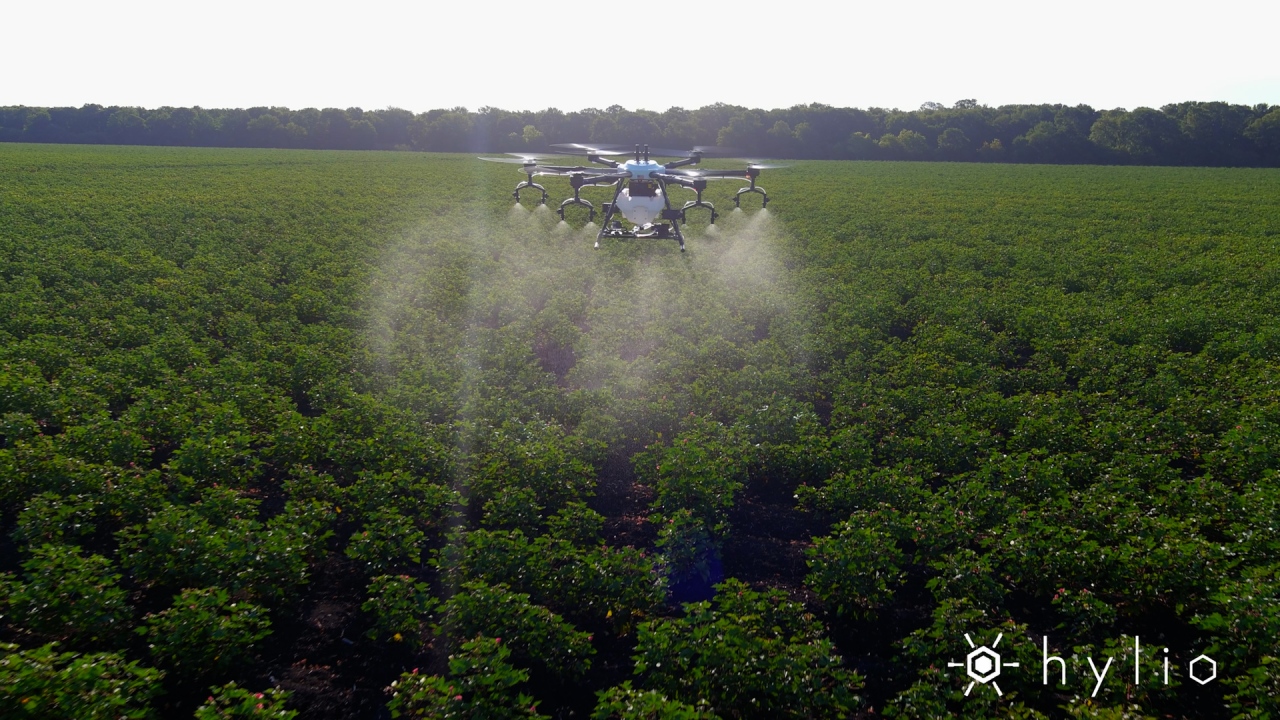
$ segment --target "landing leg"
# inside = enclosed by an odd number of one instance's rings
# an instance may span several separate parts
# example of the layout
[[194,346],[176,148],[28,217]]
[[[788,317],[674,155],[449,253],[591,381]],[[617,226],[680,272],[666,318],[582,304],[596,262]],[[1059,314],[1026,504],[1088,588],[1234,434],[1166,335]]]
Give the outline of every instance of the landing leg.
[[595,249],[599,249],[600,245],[600,241],[609,230],[613,221],[613,217],[616,211],[614,203],[605,203],[604,208],[605,213],[602,223],[598,232],[594,247]]
[[617,211],[617,201],[623,188],[623,183],[618,181],[615,191],[612,202],[603,204],[605,214],[594,245],[595,249],[599,249],[600,245],[600,239],[610,230],[613,223],[613,218]]
[[[685,217],[684,210],[692,205],[704,205],[701,200],[701,189],[697,189],[697,202],[686,204],[684,208],[676,210],[671,207],[669,189],[666,183],[660,180],[659,184],[663,192],[664,209],[662,213],[663,219],[669,220],[672,233],[679,244],[681,252],[685,251],[684,239],[679,224]],[[712,222],[714,222],[715,216],[714,208],[712,208]]]

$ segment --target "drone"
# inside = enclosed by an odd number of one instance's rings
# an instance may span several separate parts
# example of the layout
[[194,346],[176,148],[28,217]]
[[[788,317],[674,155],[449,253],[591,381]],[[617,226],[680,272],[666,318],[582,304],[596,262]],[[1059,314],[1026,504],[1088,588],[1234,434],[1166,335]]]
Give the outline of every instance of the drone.
[[[514,157],[481,157],[485,161],[521,164],[527,180],[519,183],[512,194],[518,204],[522,190],[540,191],[542,205],[547,201],[547,189],[534,181],[534,176],[568,176],[574,194],[559,205],[558,214],[563,221],[566,208],[575,205],[587,208],[589,221],[594,221],[597,211],[593,204],[579,195],[584,186],[615,186],[613,201],[601,204],[604,217],[594,245],[598,249],[603,238],[650,238],[675,240],[683,252],[686,244],[679,224],[686,222],[686,213],[695,207],[710,210],[710,221],[713,225],[719,214],[712,204],[702,199],[708,181],[741,178],[749,179],[749,186],[740,189],[734,196],[735,207],[739,207],[742,194],[755,193],[762,195],[762,207],[767,207],[769,196],[756,182],[761,170],[785,166],[767,165],[749,161],[744,169],[720,170],[685,169],[701,162],[704,156],[722,156],[731,153],[727,148],[699,146],[687,151],[636,145],[629,151],[622,145],[553,144],[559,155],[582,155],[594,166],[571,166],[543,164],[539,156],[508,152]],[[669,190],[672,185],[693,190],[697,197],[677,208],[672,205]],[[650,158],[680,158],[663,164]],[[620,163],[610,157],[633,155]],[[630,227],[624,226],[623,219],[630,222]]]

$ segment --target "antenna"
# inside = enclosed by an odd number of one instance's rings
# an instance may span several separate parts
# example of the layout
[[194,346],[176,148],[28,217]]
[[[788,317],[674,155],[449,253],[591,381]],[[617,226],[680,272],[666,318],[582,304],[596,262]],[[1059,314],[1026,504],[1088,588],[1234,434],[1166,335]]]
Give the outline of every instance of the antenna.
[[634,149],[635,153],[635,159],[638,164],[640,161],[641,153],[639,144],[636,144]]
[[648,144],[645,144],[644,149],[644,159],[647,163],[649,160],[649,148]]

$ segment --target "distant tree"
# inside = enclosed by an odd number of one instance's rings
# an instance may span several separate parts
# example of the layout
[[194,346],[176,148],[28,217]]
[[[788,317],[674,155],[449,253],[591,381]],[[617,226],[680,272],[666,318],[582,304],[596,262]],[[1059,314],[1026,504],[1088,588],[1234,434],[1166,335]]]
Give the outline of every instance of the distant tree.
[[617,129],[622,142],[647,142],[652,143],[662,138],[662,131],[656,122],[652,113],[642,112],[628,112],[621,115],[617,121]]
[[372,149],[378,144],[378,133],[373,123],[368,118],[363,118],[351,124],[348,130],[349,136],[349,147],[353,149]]
[[1264,163],[1271,166],[1280,165],[1280,108],[1276,108],[1251,122],[1244,131],[1244,136],[1253,143],[1258,152],[1262,155]]
[[885,159],[899,159],[903,157],[904,151],[901,141],[898,136],[886,132],[878,141],[881,156]]
[[558,142],[651,143],[677,147],[730,143],[744,154],[823,159],[877,158],[970,160],[1063,163],[1089,162],[1224,165],[1280,165],[1266,117],[1277,109],[1267,104],[1249,106],[1215,102],[1184,102],[1160,108],[1099,112],[1086,105],[1014,105],[987,107],[968,97],[948,107],[930,100],[914,111],[833,107],[817,103],[767,110],[718,103],[691,110],[675,106],[660,113],[614,105],[566,113],[553,108],[535,112],[483,107],[474,112],[462,107],[432,109],[419,115],[402,109],[252,107],[247,109],[158,108],[152,109],[92,106],[52,108],[0,107],[0,141],[89,142],[172,145],[299,147],[361,149],[376,148],[451,151],[539,150]]
[[856,132],[851,134],[845,143],[842,153],[846,158],[860,160],[873,158],[877,156],[879,149],[877,142],[866,133]]
[[289,147],[305,147],[307,143],[307,130],[294,122],[290,122],[282,128],[282,132],[285,144]]
[[616,118],[613,115],[603,114],[593,118],[590,123],[589,141],[599,143],[611,143],[622,142],[617,124]]
[[408,110],[392,107],[369,114],[377,132],[379,145],[385,148],[408,147],[411,142],[409,134],[409,129],[414,119],[414,114]]
[[590,127],[593,116],[584,112],[574,112],[565,114],[558,124],[556,132],[548,132],[548,143],[563,142],[582,142],[590,137]]
[[320,111],[315,108],[306,108],[296,111],[292,115],[291,122],[297,125],[305,130],[306,140],[304,144],[305,147],[321,147],[321,141],[319,137]]
[[420,134],[415,142],[421,149],[440,152],[459,152],[467,149],[475,125],[469,114],[462,108],[463,112],[452,111],[445,113],[420,128]]
[[338,108],[326,108],[320,111],[320,116],[316,126],[316,135],[323,147],[343,149],[349,147],[349,131],[351,123],[345,111]]
[[903,130],[898,135],[898,142],[900,143],[903,153],[910,159],[926,159],[930,154],[930,144],[923,134],[910,130]]
[[55,139],[53,122],[50,113],[42,108],[27,113],[23,125],[24,139],[32,141],[41,142]]
[[154,141],[169,145],[183,145],[191,142],[193,126],[196,113],[188,108],[162,108],[147,119],[149,134]]
[[531,149],[541,149],[545,148],[547,144],[544,134],[533,125],[526,125],[523,130],[522,135],[522,141],[525,146]]
[[911,130],[923,134],[928,130],[928,126],[922,121],[922,116],[918,113],[895,111],[886,116],[884,123],[884,131],[895,135],[904,130]]
[[659,123],[663,128],[663,137],[666,144],[672,147],[686,148],[703,143],[699,139],[699,129],[690,112],[680,107],[673,107],[662,113]]
[[268,147],[277,146],[282,138],[283,128],[278,117],[267,112],[249,121],[246,128],[250,136],[257,144]]
[[972,151],[971,143],[963,131],[956,128],[947,128],[938,138],[938,150],[940,157],[950,160],[963,160],[968,159]]
[[1053,115],[1053,121],[1056,126],[1063,129],[1068,129],[1086,139],[1094,123],[1098,118],[1100,114],[1088,105],[1081,104],[1076,106],[1059,106]]
[[767,137],[765,148],[767,154],[776,157],[790,157],[795,150],[796,142],[796,137],[793,133],[791,128],[784,120],[778,120],[767,133]]
[[1247,126],[1258,116],[1250,107],[1219,102],[1187,102],[1163,106],[1161,112],[1176,120],[1181,132],[1182,147],[1178,161],[1203,165],[1221,163],[1236,165],[1257,163],[1257,154],[1244,134]]
[[717,137],[717,144],[737,148],[749,152],[758,152],[765,144],[767,131],[763,124],[763,116],[759,110],[744,110],[731,118],[727,126],[720,131]]
[[1093,148],[1088,139],[1071,125],[1048,121],[1044,121],[1035,125],[1029,132],[1015,139],[1013,146],[1018,159],[1029,162],[1054,163],[1086,162],[1091,158]]
[[1176,121],[1167,115],[1151,108],[1140,107],[1131,112],[1116,110],[1106,112],[1094,123],[1089,139],[1098,146],[1112,151],[1132,162],[1143,164],[1171,163],[1174,159],[1172,154],[1180,134]]
[[784,113],[790,116],[797,144],[796,151],[803,157],[826,158],[841,156],[844,144],[852,133],[858,131],[868,132],[878,129],[873,121],[864,112],[814,103],[807,106],[794,107]]
[[978,160],[989,162],[997,162],[1005,160],[1004,146],[998,137],[989,141],[984,142],[977,152]]
[[734,115],[747,109],[743,107],[718,103],[702,107],[692,112],[692,119],[698,128],[697,144],[705,144],[712,145],[717,144],[720,131],[728,126]]
[[107,125],[108,134],[114,141],[127,144],[141,143],[145,138],[146,123],[136,108],[121,108],[110,115]]

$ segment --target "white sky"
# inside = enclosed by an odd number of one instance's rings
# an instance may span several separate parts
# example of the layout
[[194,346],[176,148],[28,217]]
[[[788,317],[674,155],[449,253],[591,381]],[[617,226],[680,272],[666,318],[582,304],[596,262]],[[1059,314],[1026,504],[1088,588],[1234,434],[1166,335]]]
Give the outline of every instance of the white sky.
[[631,109],[696,108],[716,101],[769,109],[816,101],[835,106],[916,108],[923,102],[975,98],[982,104],[1082,102],[1100,108],[1152,106],[1192,99],[1280,105],[1280,2],[1227,0],[1194,4],[1085,0],[1066,2],[880,2],[873,4],[787,0],[764,2],[662,0],[389,2],[151,1],[16,0],[3,9],[5,69],[0,74],[0,105],[60,106],[101,105],[244,107],[250,106],[404,108],[416,111],[452,106],[574,110],[618,104]]

